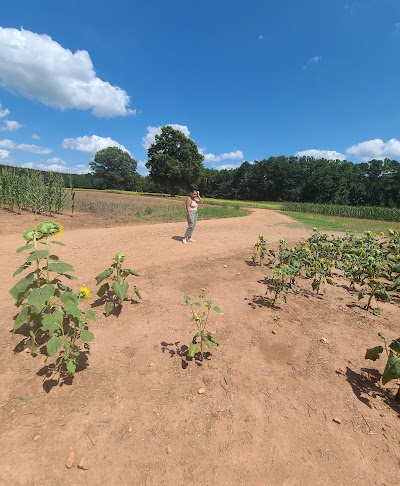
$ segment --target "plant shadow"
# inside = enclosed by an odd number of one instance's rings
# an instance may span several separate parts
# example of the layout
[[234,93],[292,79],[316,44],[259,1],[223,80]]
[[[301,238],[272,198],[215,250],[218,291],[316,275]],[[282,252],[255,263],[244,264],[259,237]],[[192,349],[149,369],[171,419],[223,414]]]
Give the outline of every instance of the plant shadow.
[[[41,376],[46,378],[42,385],[45,392],[48,393],[56,386],[61,387],[65,385],[68,386],[72,385],[75,375],[71,375],[67,372],[66,367],[64,362],[61,367],[57,367],[55,363],[51,363],[51,364],[43,366],[40,370],[37,371],[36,375]],[[75,374],[84,370],[89,367],[88,360],[88,352],[80,352],[80,353],[77,359]]]
[[161,350],[164,354],[168,353],[171,358],[177,356],[181,358],[181,365],[182,369],[186,369],[190,362],[194,362],[198,366],[203,366],[203,361],[211,359],[212,353],[208,352],[201,354],[199,351],[193,358],[188,356],[188,352],[189,348],[185,345],[180,346],[180,341],[170,343],[164,341],[160,342]]
[[281,308],[280,306],[275,303],[274,303],[272,299],[263,295],[253,295],[252,299],[246,298],[243,300],[248,301],[248,305],[254,309],[258,307],[260,307],[258,308],[267,307],[276,310],[280,310]]
[[400,413],[400,404],[397,400],[389,391],[382,388],[379,384],[382,375],[376,369],[364,368],[361,369],[361,374],[347,367],[346,370],[346,378],[352,388],[353,392],[359,400],[371,409],[372,409],[371,401],[375,398],[379,397],[397,413]]
[[[91,304],[91,308],[95,308],[102,307],[104,308],[107,302],[112,301],[111,296],[111,292],[110,295],[106,294],[104,296],[100,297],[95,301]],[[114,305],[114,307],[112,311],[111,311],[109,315],[113,315],[117,317],[121,314],[122,310],[122,304],[116,304],[118,305]],[[140,302],[132,298],[130,299],[125,299],[124,302],[128,302],[132,305],[138,305]],[[104,309],[103,313],[104,317],[106,315]]]

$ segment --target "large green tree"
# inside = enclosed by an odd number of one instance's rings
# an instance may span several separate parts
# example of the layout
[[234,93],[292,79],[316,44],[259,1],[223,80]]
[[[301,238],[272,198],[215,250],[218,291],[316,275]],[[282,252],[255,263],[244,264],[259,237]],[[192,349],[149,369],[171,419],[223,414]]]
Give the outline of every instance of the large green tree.
[[155,142],[148,148],[148,161],[145,166],[150,170],[149,175],[153,181],[168,190],[171,195],[175,195],[182,190],[187,190],[192,186],[198,184],[203,168],[203,163],[204,157],[199,153],[198,148],[194,141],[189,138],[180,131],[175,129],[170,126],[164,126],[161,130],[161,134],[155,136]]
[[97,152],[94,158],[94,161],[89,164],[92,169],[96,187],[103,189],[135,190],[135,178],[137,163],[126,151],[124,151],[117,147],[108,147]]

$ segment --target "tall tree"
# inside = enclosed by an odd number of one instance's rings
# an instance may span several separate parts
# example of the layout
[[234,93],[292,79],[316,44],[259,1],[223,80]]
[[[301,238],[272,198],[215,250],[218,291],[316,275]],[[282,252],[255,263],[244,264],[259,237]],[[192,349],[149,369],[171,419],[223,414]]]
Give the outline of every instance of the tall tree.
[[198,184],[203,168],[203,163],[204,157],[199,152],[197,146],[194,141],[189,138],[180,131],[175,129],[170,126],[164,126],[161,130],[161,134],[155,136],[155,142],[148,148],[148,161],[145,166],[150,170],[149,175],[155,184],[163,185],[173,196],[183,190],[187,190],[192,186]]
[[92,169],[96,187],[103,189],[133,190],[135,186],[135,178],[137,162],[126,152],[117,147],[108,147],[97,152],[94,158],[94,161],[89,164]]

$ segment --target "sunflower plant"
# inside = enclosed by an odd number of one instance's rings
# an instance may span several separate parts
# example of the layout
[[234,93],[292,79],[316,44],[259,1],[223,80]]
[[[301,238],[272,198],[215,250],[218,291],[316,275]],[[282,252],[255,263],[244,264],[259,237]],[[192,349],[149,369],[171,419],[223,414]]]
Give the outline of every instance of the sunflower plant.
[[[126,297],[129,288],[129,284],[126,280],[129,275],[131,275],[139,277],[139,274],[135,271],[129,268],[122,268],[122,264],[125,259],[125,254],[119,251],[115,256],[111,265],[111,266],[95,277],[97,285],[109,278],[109,282],[104,282],[97,291],[98,297],[106,299],[105,308],[105,314],[107,318],[115,309],[121,309],[122,304]],[[134,286],[134,291],[138,298],[142,298],[138,287]]]
[[259,234],[258,240],[255,244],[253,248],[252,255],[251,259],[254,266],[258,264],[261,266],[264,259],[267,253],[267,244],[266,242],[263,234]]
[[[388,347],[386,338],[383,333],[378,333],[379,338],[384,342],[384,346],[377,346],[366,350],[365,358],[374,361],[380,358],[380,356],[385,350],[387,357],[387,362],[382,377],[383,386],[392,380],[398,380],[400,377],[400,337],[392,341]],[[395,400],[400,401],[400,389],[398,389]]]
[[48,357],[56,357],[56,365],[59,372],[72,374],[76,371],[77,361],[80,355],[84,350],[89,351],[90,347],[89,343],[94,339],[93,333],[89,331],[87,321],[95,319],[95,313],[91,310],[84,312],[79,308],[81,301],[90,297],[90,290],[86,287],[81,287],[77,294],[65,282],[77,279],[71,274],[74,270],[70,264],[60,261],[59,257],[52,252],[52,245],[58,245],[65,246],[62,242],[52,239],[60,236],[63,231],[62,225],[54,221],[46,221],[39,224],[36,228],[24,232],[23,237],[26,241],[25,245],[17,249],[17,253],[29,251],[24,263],[14,273],[14,277],[27,270],[29,272],[17,282],[10,291],[11,296],[15,299],[15,306],[20,309],[15,319],[13,327],[15,331],[27,325],[29,336],[27,345],[33,354],[41,347],[45,347]]
[[188,350],[187,356],[193,358],[198,354],[199,358],[203,359],[205,351],[213,349],[220,344],[213,335],[207,328],[208,323],[211,310],[220,315],[220,310],[218,306],[213,305],[212,301],[204,299],[204,294],[199,294],[199,301],[192,302],[191,297],[184,295],[184,301],[186,306],[190,307],[192,316],[191,319],[195,323],[197,330],[193,337]]

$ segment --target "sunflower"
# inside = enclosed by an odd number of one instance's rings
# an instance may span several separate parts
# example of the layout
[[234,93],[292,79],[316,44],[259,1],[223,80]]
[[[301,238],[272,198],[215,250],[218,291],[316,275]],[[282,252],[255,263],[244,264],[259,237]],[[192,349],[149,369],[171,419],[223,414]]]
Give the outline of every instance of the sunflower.
[[79,297],[83,300],[87,300],[90,298],[91,294],[91,293],[90,289],[85,286],[81,287],[80,286]]

